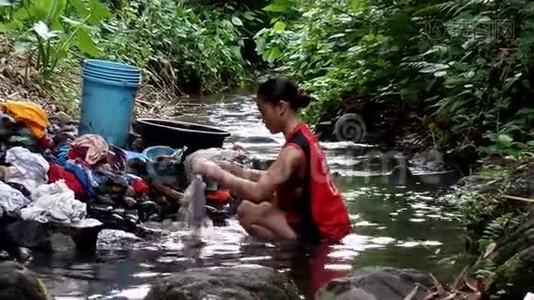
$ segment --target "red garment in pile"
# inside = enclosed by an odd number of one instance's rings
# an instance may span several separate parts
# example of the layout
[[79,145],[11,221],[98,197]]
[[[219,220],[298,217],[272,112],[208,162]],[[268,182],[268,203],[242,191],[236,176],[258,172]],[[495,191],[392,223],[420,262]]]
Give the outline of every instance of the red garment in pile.
[[76,194],[76,198],[80,199],[84,197],[84,192],[83,188],[81,184],[75,175],[75,174],[65,169],[59,165],[54,163],[55,164],[51,164],[48,172],[49,182],[53,183],[59,180],[63,179],[68,187]]

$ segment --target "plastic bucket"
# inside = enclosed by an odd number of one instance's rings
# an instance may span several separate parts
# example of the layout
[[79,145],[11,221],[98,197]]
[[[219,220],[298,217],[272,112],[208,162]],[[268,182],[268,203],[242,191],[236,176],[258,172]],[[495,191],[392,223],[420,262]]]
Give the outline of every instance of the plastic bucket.
[[122,78],[129,79],[135,78],[139,78],[141,75],[141,73],[135,74],[130,74],[116,73],[105,70],[86,68],[85,67],[82,71],[93,75],[97,74],[103,76]]
[[123,81],[129,82],[132,83],[138,83],[142,80],[140,76],[128,76],[110,75],[100,72],[96,72],[87,70],[83,70],[83,75],[85,75],[96,78],[105,80],[122,82]]
[[127,146],[130,126],[135,100],[135,96],[139,83],[111,81],[93,77],[83,74],[81,104],[81,115],[79,129],[80,134],[87,134],[89,133],[101,135],[108,143],[121,147]]
[[104,60],[88,59],[84,61],[84,69],[102,70],[106,70],[106,71],[115,73],[133,75],[131,74],[137,75],[141,73],[141,69],[137,67],[122,63]]
[[140,76],[141,72],[128,72],[116,71],[108,69],[95,67],[90,67],[84,66],[82,71],[87,71],[105,74],[109,76],[131,76],[129,77],[136,76]]

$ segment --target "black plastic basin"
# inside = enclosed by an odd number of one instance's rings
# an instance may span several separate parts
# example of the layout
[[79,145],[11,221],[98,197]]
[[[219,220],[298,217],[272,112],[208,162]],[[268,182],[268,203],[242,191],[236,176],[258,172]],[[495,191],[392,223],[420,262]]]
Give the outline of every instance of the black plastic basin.
[[224,141],[226,137],[230,136],[229,132],[213,127],[204,125],[186,122],[167,120],[161,119],[141,118],[137,120],[137,129],[143,140],[145,146],[164,145],[176,148],[182,148],[184,145],[188,147],[186,155],[200,149],[205,149],[215,147],[222,147]]

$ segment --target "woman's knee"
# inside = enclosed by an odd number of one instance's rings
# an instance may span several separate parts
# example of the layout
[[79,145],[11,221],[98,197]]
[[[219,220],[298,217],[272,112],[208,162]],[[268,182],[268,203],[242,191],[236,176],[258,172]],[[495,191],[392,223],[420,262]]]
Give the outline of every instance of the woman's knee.
[[240,219],[242,218],[249,213],[249,212],[254,205],[253,203],[247,200],[243,200],[237,209],[237,215],[238,219]]
[[246,225],[248,226],[253,223],[254,223],[263,218],[268,214],[270,209],[272,209],[272,204],[264,202],[259,204],[256,204],[246,200],[244,200],[238,208],[237,211],[237,217],[242,226]]

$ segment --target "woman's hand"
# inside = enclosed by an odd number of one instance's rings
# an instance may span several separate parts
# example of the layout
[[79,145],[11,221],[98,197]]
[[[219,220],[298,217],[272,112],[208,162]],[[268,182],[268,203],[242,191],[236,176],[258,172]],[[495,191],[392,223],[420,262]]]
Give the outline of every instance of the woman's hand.
[[201,159],[196,161],[195,161],[192,166],[192,170],[194,174],[195,173],[206,176],[211,179],[215,179],[216,175],[222,171],[221,167],[214,162],[210,160],[205,159]]

